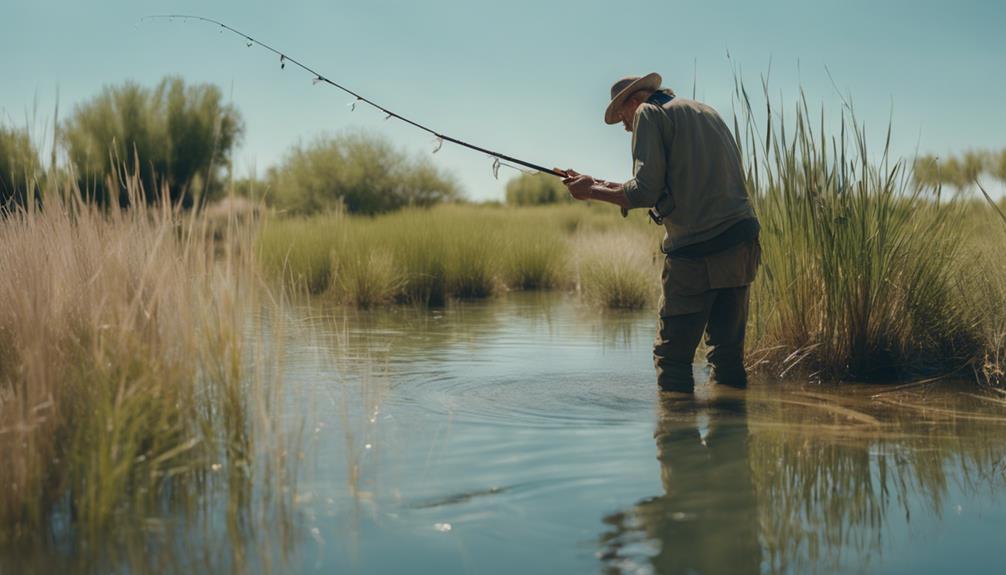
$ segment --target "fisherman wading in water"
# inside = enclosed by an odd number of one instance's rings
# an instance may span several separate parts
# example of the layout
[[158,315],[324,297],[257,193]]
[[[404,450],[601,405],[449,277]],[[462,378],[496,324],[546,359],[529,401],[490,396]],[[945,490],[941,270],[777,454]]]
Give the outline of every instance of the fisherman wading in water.
[[748,383],[744,366],[744,343],[750,288],[760,261],[759,224],[746,191],[739,150],[732,133],[714,109],[702,103],[678,97],[669,89],[661,89],[661,77],[653,72],[645,77],[629,77],[614,83],[604,121],[611,126],[620,122],[632,135],[633,178],[623,184],[604,182],[568,169],[564,181],[572,196],[579,200],[599,200],[618,205],[624,210],[650,207],[653,220],[664,225],[662,287],[658,331],[653,353],[658,385],[663,391],[693,392],[692,362],[700,339],[705,331],[708,350],[707,358],[712,367],[711,382],[743,389]]

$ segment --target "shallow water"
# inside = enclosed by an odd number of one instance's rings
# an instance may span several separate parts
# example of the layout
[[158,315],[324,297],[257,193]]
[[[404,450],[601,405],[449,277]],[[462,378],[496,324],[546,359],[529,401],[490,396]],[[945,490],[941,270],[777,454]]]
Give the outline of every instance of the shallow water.
[[743,393],[712,388],[698,365],[696,398],[659,398],[649,357],[655,321],[651,313],[599,314],[562,295],[515,295],[493,302],[456,304],[439,311],[398,310],[366,312],[320,311],[317,305],[291,330],[289,375],[300,400],[293,401],[311,422],[311,465],[299,486],[304,535],[291,568],[304,572],[576,573],[915,572],[1001,573],[1000,546],[1006,539],[1006,396],[942,382],[904,387],[813,385],[759,378]]
[[[651,312],[599,313],[562,294],[514,294],[491,302],[455,303],[442,310],[397,309],[355,312],[316,303],[294,308],[284,321],[286,421],[305,430],[306,453],[296,491],[292,530],[246,541],[241,559],[233,556],[242,536],[215,521],[190,533],[191,542],[164,538],[124,554],[168,553],[165,570],[210,571],[316,573],[906,573],[935,572],[1002,573],[1001,551],[1006,529],[1006,394],[969,385],[940,382],[893,386],[823,385],[756,377],[747,391],[718,389],[705,383],[705,370],[696,365],[698,388],[694,398],[659,397],[649,356],[656,322]],[[0,572],[132,572],[111,559],[83,564],[72,549],[55,545],[0,559]],[[93,548],[114,547],[112,542],[91,542]]]

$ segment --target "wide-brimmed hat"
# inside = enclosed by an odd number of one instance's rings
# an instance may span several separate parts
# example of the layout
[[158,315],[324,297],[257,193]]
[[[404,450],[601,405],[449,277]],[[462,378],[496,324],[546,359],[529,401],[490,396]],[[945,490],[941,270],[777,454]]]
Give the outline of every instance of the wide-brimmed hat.
[[621,79],[614,83],[611,89],[611,100],[605,112],[605,123],[610,125],[616,124],[620,121],[619,112],[620,107],[627,97],[636,92],[642,90],[659,90],[662,80],[661,76],[654,72],[642,77],[626,77]]

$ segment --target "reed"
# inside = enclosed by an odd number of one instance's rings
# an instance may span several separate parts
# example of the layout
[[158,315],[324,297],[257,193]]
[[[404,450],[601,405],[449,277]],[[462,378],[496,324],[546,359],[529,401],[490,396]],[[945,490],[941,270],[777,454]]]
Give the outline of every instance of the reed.
[[[217,243],[205,220],[194,213],[185,214],[166,203],[147,207],[136,180],[127,185],[134,207],[105,212],[84,203],[71,183],[47,194],[46,210],[17,211],[0,220],[0,355],[0,485],[0,545],[16,545],[23,550],[55,533],[58,543],[88,549],[87,542],[142,535],[144,528],[173,516],[191,516],[235,526],[285,525],[296,476],[297,441],[274,415],[280,392],[280,349],[245,337],[251,309],[278,314],[282,298],[263,298],[266,288],[257,278],[253,251],[241,248],[254,240],[253,228],[232,223]],[[274,339],[278,336],[259,325],[252,331]],[[89,548],[111,554],[110,545]],[[143,563],[151,554],[136,554]]]
[[836,134],[826,132],[824,113],[815,121],[805,101],[798,102],[788,122],[769,105],[765,122],[756,121],[743,85],[738,86],[744,122],[734,129],[743,135],[749,184],[762,225],[763,269],[754,291],[753,346],[774,350],[770,364],[796,365],[831,376],[865,378],[899,376],[913,370],[948,370],[962,367],[975,352],[977,341],[972,314],[963,304],[960,278],[969,272],[962,257],[962,232],[968,227],[967,214],[958,200],[939,197],[938,190],[914,186],[908,164],[891,158],[886,144],[876,161],[872,161],[865,132],[853,117],[843,115]]

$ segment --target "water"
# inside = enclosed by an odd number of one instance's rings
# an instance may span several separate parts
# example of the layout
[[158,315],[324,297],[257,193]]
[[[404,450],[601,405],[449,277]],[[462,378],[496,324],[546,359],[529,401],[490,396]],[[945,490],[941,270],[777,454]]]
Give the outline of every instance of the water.
[[[304,311],[289,334],[292,405],[314,423],[309,436],[313,463],[299,484],[304,536],[289,567],[300,572],[574,573],[937,572],[1001,573],[999,550],[1006,537],[1006,396],[943,382],[905,387],[825,386],[756,378],[747,392],[725,391],[700,383],[695,399],[658,398],[649,356],[655,321],[651,313],[601,314],[560,295],[512,295],[496,302],[457,304],[436,312],[400,309],[370,312]],[[696,366],[697,381],[704,381],[705,371]]]
[[[705,383],[705,369],[696,366],[698,389],[694,398],[659,397],[649,356],[656,322],[651,312],[601,314],[562,294],[514,294],[489,302],[455,304],[433,311],[404,308],[363,312],[314,305],[293,308],[284,323],[286,401],[283,416],[291,427],[304,426],[305,455],[296,489],[291,528],[243,540],[248,531],[272,526],[270,518],[259,518],[238,529],[215,520],[179,540],[161,527],[136,549],[110,541],[89,544],[124,558],[85,562],[72,547],[48,546],[0,559],[0,574],[64,571],[131,572],[142,569],[115,566],[162,564],[166,570],[256,572],[323,573],[906,573],[935,572],[1002,573],[1001,551],[1006,533],[1006,394],[969,385],[937,382],[903,386],[823,385],[756,377],[746,392],[716,389]],[[160,525],[161,518],[144,518],[146,524]]]

